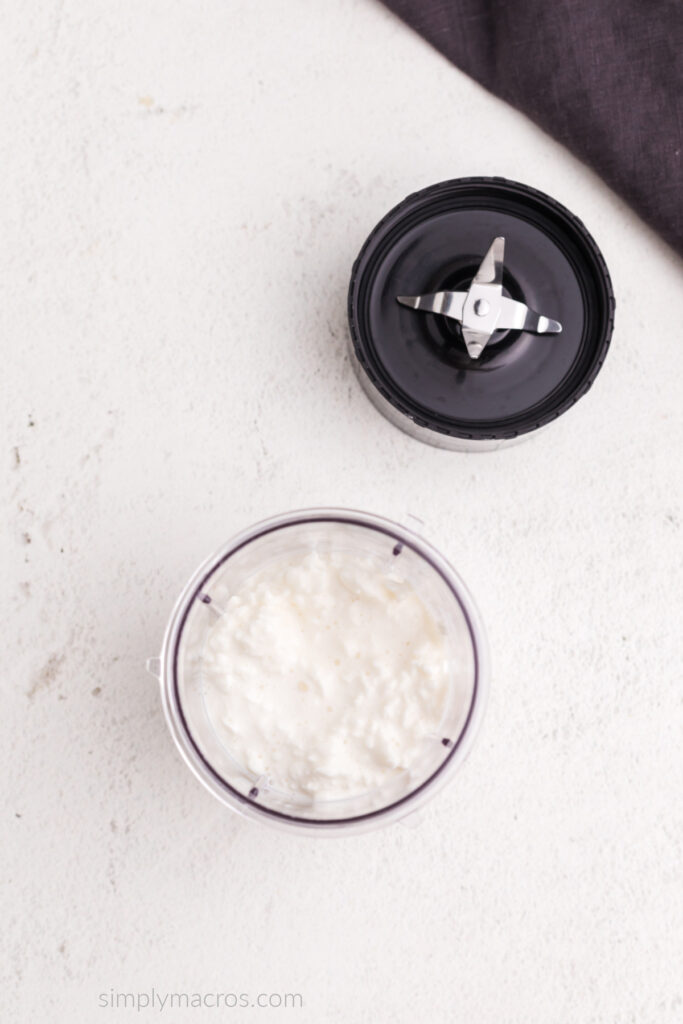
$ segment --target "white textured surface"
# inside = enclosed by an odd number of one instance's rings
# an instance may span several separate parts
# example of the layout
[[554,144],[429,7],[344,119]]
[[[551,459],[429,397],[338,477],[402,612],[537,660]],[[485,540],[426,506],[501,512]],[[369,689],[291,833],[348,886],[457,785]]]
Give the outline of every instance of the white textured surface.
[[[373,1],[146,0],[2,3],[0,297],[3,356],[3,783],[5,794],[2,1020],[92,1022],[138,1018],[133,1011],[98,1010],[97,993],[114,989],[303,993],[304,1009],[143,1013],[139,1019],[352,1022],[472,1021],[478,1024],[666,1024],[683,1019],[681,661],[683,300],[680,263],[597,179],[519,116],[474,86]],[[422,826],[320,844],[259,828],[225,812],[197,785],[173,749],[144,659],[157,651],[171,602],[198,561],[237,529],[270,513],[309,504],[346,504],[397,517],[414,512],[471,585],[489,626],[495,669],[489,716],[465,771],[428,809]],[[345,294],[352,259],[375,220],[409,191],[449,176],[505,174],[549,191],[582,217],[603,248],[618,296],[617,330],[607,364],[589,396],[552,428],[527,444],[491,455],[462,456],[420,446],[381,419],[355,384],[346,354]]]

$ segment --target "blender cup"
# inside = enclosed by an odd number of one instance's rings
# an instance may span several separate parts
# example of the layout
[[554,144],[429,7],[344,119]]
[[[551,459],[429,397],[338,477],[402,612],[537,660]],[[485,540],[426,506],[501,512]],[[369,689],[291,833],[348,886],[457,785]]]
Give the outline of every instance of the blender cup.
[[[160,676],[162,700],[169,729],[184,760],[204,786],[228,807],[249,818],[300,833],[317,835],[362,832],[409,816],[444,785],[467,756],[482,718],[488,686],[488,650],[481,618],[463,582],[440,553],[413,532],[386,519],[361,512],[337,509],[290,512],[253,526],[232,539],[195,572],[176,603],[165,634],[161,658],[148,666]],[[267,777],[255,775],[238,762],[214,728],[207,711],[201,660],[208,633],[222,612],[221,607],[252,575],[286,558],[315,552],[360,557],[380,568],[393,569],[400,561],[400,572],[432,614],[444,637],[448,670],[448,691],[438,731],[423,737],[416,762],[381,786],[340,799],[314,799],[276,788]]]

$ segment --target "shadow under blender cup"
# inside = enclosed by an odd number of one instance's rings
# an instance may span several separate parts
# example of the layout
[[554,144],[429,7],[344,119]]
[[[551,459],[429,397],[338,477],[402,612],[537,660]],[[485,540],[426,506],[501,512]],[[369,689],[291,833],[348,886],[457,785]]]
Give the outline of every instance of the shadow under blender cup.
[[[198,569],[179,598],[166,631],[160,663],[162,699],[169,728],[184,760],[203,784],[224,804],[249,818],[302,834],[325,835],[364,832],[409,816],[444,785],[466,758],[483,715],[488,686],[488,650],[484,629],[478,611],[462,580],[438,551],[411,530],[371,514],[341,509],[319,509],[289,513],[256,525],[237,536]],[[303,801],[296,794],[280,791],[236,762],[213,726],[207,712],[202,675],[202,653],[217,611],[213,596],[221,590],[234,593],[256,572],[283,559],[314,550],[347,553],[389,566],[398,564],[417,594],[437,616],[447,644],[449,672],[448,696],[438,734],[425,738],[420,758],[406,775],[389,780],[386,786],[343,799]]]
[[[418,439],[452,450],[488,450],[511,444],[552,422],[588,391],[602,365],[612,336],[615,303],[609,273],[597,245],[579,220],[553,198],[521,184],[498,178],[465,178],[442,183],[413,194],[388,213],[370,234],[354,264],[347,301],[354,367],[362,385],[377,408],[396,425]],[[541,334],[525,329],[496,329],[477,358],[469,354],[460,322],[437,313],[408,308],[398,298],[443,292],[465,293],[470,288],[484,256],[496,238],[504,239],[505,259],[502,268],[502,295],[559,322],[562,333]]]

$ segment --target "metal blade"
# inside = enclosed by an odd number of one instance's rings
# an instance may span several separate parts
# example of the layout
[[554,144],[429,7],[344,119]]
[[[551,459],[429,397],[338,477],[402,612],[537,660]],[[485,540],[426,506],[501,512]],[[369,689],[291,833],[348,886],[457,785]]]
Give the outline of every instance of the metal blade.
[[561,333],[562,325],[557,321],[544,316],[527,307],[524,303],[513,300],[506,297],[501,297],[501,311],[498,325],[498,329],[512,329],[525,330],[537,333]]
[[441,291],[418,296],[397,296],[397,301],[410,308],[422,311],[440,314],[460,321],[466,296],[464,292]]
[[501,236],[497,236],[493,241],[481,262],[473,281],[474,284],[489,284],[502,286],[503,269],[505,246],[505,238]]
[[525,323],[525,329],[534,332],[542,334],[554,334],[561,333],[562,329],[561,323],[537,313],[529,309]]
[[505,237],[499,236],[494,239],[485,255],[467,292],[444,291],[414,296],[397,296],[398,302],[412,309],[438,314],[457,320],[462,326],[462,335],[471,359],[478,359],[495,331],[510,329],[524,330],[541,334],[554,334],[562,332],[562,325],[557,321],[541,315],[520,302],[503,295],[502,283],[505,248]]
[[486,333],[482,333],[463,326],[461,330],[462,335],[465,342],[468,354],[473,359],[478,359],[487,343],[490,339],[490,334]]

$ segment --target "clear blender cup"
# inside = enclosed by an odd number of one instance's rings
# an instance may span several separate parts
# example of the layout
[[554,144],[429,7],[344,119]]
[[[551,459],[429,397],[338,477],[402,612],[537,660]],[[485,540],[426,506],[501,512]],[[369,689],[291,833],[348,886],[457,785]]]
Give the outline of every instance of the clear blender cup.
[[[320,835],[363,832],[411,815],[443,786],[467,757],[482,717],[488,688],[489,665],[487,644],[481,618],[462,580],[438,551],[409,529],[374,515],[342,509],[319,509],[287,513],[255,525],[235,537],[199,567],[179,597],[166,630],[161,657],[148,666],[160,676],[162,700],[169,729],[186,763],[206,788],[225,805],[248,818],[300,833]],[[409,768],[373,789],[340,799],[314,799],[278,789],[265,777],[255,775],[238,762],[215,730],[207,712],[202,666],[204,645],[225,601],[255,573],[286,558],[312,552],[346,554],[367,559],[377,567],[393,568],[400,562],[401,572],[438,623],[445,639],[448,663],[448,693],[438,731],[423,737],[419,756]]]

